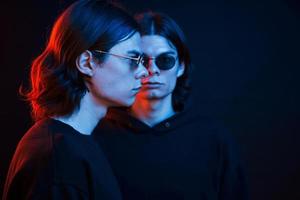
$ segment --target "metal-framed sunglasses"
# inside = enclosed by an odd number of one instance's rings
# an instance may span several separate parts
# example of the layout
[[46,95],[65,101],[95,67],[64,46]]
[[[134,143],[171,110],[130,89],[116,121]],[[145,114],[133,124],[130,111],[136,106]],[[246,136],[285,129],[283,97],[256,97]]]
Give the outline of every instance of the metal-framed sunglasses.
[[112,53],[106,51],[98,50],[92,50],[99,53],[106,54],[121,58],[126,59],[128,59],[132,61],[130,64],[130,66],[134,67],[139,65],[141,62],[143,65],[143,54],[141,54],[137,57],[133,57],[121,55]]

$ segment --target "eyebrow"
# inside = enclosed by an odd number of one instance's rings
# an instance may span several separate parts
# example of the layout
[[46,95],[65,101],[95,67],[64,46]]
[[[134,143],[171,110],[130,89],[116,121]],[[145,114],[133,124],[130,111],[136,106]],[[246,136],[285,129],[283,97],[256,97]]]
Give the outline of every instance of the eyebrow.
[[165,51],[167,52],[162,52],[157,55],[166,54],[171,54],[176,55],[177,53],[173,51]]
[[128,53],[127,54],[141,55],[143,53],[141,51],[135,50],[130,50],[126,52]]
[[[172,55],[177,56],[177,53],[174,51],[164,51],[166,52],[161,52],[156,55],[155,57],[162,55]],[[144,53],[144,55],[149,56],[149,55],[148,55]],[[150,56],[150,57],[151,57],[152,56]]]

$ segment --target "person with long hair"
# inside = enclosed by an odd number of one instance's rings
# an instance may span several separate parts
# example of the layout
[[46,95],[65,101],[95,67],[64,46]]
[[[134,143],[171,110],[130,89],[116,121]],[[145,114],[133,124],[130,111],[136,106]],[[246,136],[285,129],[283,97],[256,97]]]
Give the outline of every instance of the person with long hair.
[[78,0],[65,9],[55,22],[45,49],[32,63],[30,77],[31,83],[28,89],[22,89],[22,93],[30,104],[32,109],[32,115],[35,123],[22,138],[18,145],[10,165],[3,194],[3,200],[66,199],[99,200],[122,199],[117,182],[109,164],[101,148],[94,140],[91,132],[99,121],[106,113],[108,107],[114,106],[130,106],[134,101],[137,93],[141,87],[141,79],[149,74],[142,64],[142,56],[140,46],[140,36],[138,24],[130,14],[117,4],[100,0]]
[[94,135],[106,154],[119,183],[124,200],[138,200],[142,199],[153,200],[164,200],[168,199],[177,200],[242,200],[247,199],[247,189],[242,162],[240,160],[237,146],[233,138],[218,121],[201,114],[201,110],[197,108],[197,102],[193,102],[189,96],[192,84],[190,80],[192,66],[191,57],[183,31],[173,19],[162,13],[147,12],[136,15],[136,19],[140,25],[142,38],[141,49],[144,54],[143,65],[147,68],[149,76],[142,78],[142,86],[133,105],[129,108],[114,108],[109,110],[108,114],[95,130]]

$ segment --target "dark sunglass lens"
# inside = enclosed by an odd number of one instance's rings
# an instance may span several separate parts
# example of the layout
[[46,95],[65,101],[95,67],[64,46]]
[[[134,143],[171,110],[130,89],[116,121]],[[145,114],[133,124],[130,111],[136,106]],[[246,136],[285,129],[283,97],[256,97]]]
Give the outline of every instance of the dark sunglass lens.
[[170,55],[161,55],[157,57],[156,56],[155,62],[158,68],[163,70],[167,70],[172,68],[173,67],[174,67],[176,61],[175,57],[174,57]]

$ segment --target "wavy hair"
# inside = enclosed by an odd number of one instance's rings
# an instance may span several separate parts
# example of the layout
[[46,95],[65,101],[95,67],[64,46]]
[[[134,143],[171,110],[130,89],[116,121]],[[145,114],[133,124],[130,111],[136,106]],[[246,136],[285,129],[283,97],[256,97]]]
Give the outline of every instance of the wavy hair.
[[31,66],[30,79],[30,84],[29,88],[20,87],[20,92],[30,104],[32,109],[32,116],[35,121],[48,117],[69,115],[79,108],[81,99],[87,90],[85,83],[87,77],[78,71],[76,65],[76,59],[80,54],[86,50],[100,50],[107,51],[121,41],[133,35],[139,28],[137,23],[132,16],[125,11],[121,6],[115,3],[101,0],[79,0],[71,5],[64,11],[59,16],[55,22],[45,49],[33,62]]

